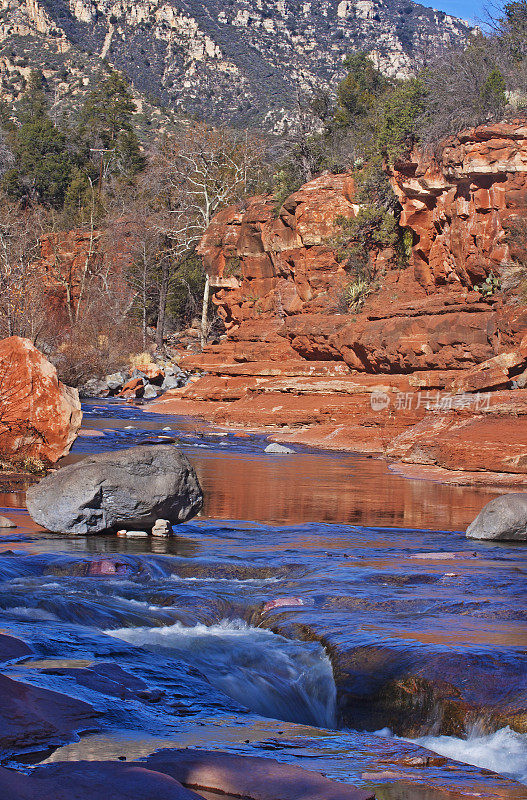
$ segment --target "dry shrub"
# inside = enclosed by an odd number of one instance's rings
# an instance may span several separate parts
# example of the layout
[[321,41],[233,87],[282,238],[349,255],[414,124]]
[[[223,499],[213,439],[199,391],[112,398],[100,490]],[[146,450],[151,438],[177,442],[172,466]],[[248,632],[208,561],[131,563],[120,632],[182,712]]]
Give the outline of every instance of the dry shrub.
[[142,368],[141,367],[149,365],[153,363],[152,355],[147,352],[142,352],[140,353],[131,355],[129,361],[129,365],[131,370]]
[[119,369],[127,368],[132,354],[140,352],[142,348],[142,334],[134,322],[126,318],[118,322],[110,322],[102,312],[100,315],[89,315],[75,325],[58,345],[56,354],[53,358],[60,380],[71,386],[79,386],[91,378],[100,378]]

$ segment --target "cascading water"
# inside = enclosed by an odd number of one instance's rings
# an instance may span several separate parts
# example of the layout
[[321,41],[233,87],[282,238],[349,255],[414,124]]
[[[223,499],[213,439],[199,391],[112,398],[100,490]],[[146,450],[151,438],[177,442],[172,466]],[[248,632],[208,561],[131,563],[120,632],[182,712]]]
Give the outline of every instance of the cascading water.
[[523,783],[527,783],[527,734],[523,734],[513,731],[510,727],[506,727],[489,734],[483,735],[473,734],[464,739],[448,736],[425,736],[413,741],[424,747],[440,754],[462,762],[478,766],[509,776]]
[[331,664],[324,650],[319,644],[288,640],[267,630],[251,627],[241,620],[223,620],[217,625],[185,627],[179,623],[170,626],[151,628],[130,628],[107,631],[110,635],[155,652],[166,650],[171,654],[197,667],[213,685],[244,706],[263,716],[270,718],[331,728],[335,726],[336,691]]

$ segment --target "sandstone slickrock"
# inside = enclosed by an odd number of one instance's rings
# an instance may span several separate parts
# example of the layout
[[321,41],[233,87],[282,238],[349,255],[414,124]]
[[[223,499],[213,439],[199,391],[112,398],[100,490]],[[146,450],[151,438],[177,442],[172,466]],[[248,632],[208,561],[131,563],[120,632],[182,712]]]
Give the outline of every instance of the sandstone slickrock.
[[512,541],[527,541],[527,493],[512,493],[499,496],[488,503],[468,527],[466,532],[467,538]]
[[115,762],[80,761],[50,764],[38,767],[29,775],[0,767],[0,796],[10,800],[100,800],[105,797],[115,800],[188,800],[203,800],[196,793],[183,787],[176,781],[168,776],[146,768],[142,765],[134,765]]
[[373,644],[348,648],[335,648],[332,659],[337,691],[338,712],[342,724],[353,729],[374,731],[387,726],[397,735],[414,738],[434,731],[447,736],[463,736],[468,726],[477,718],[490,731],[509,725],[518,732],[527,732],[527,713],[526,702],[527,678],[520,653],[504,661],[491,653],[472,655],[464,651],[462,659],[457,652],[435,651],[395,645],[388,647]]
[[97,716],[95,710],[87,703],[50,690],[40,688],[0,675],[0,751],[4,755],[70,740],[77,731],[81,731],[93,726]]
[[147,767],[171,776],[186,786],[245,798],[249,800],[373,800],[374,795],[371,790],[359,789],[351,785],[329,780],[317,772],[286,764],[267,758],[233,755],[229,753],[188,750],[161,750],[150,756],[145,763]]
[[64,385],[58,379],[56,369],[29,340],[14,336],[0,341],[0,450],[4,457],[22,459],[32,457],[38,458],[48,463],[53,463],[68,452],[76,436],[82,420],[82,413],[77,390]]
[[33,651],[26,642],[19,638],[6,633],[0,633],[0,663],[4,663],[17,660],[29,656],[33,654]]
[[27,507],[34,521],[52,531],[76,534],[98,533],[123,527],[135,529],[152,527],[158,518],[166,518],[172,523],[183,522],[198,513],[202,504],[202,492],[194,471],[185,456],[175,448],[168,445],[144,446],[90,456],[78,463],[66,466],[58,472],[47,476],[27,491]]

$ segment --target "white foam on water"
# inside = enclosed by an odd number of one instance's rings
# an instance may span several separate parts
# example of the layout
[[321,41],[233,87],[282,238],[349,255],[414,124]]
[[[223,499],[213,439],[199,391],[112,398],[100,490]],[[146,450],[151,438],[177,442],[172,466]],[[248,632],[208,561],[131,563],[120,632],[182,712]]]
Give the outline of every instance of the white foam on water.
[[318,643],[300,642],[286,639],[267,630],[249,626],[242,620],[223,620],[216,625],[187,627],[178,622],[173,625],[153,628],[141,627],[107,631],[108,634],[152,651],[167,651],[198,668],[213,684],[227,695],[258,714],[270,718],[331,728],[335,726],[336,690],[330,661],[324,650]]
[[485,735],[474,734],[465,739],[449,736],[425,736],[411,741],[441,755],[469,764],[487,769],[527,784],[527,734],[522,734],[514,731],[509,727],[504,727],[491,734]]

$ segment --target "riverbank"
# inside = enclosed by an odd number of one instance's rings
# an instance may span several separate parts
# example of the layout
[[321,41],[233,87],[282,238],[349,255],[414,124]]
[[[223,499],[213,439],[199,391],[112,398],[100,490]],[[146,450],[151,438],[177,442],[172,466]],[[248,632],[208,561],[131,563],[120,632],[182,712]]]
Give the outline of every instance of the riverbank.
[[[344,452],[368,454],[384,458],[394,472],[409,478],[437,481],[455,485],[493,486],[505,490],[527,486],[527,389],[506,390],[474,395],[456,395],[429,389],[417,389],[405,375],[332,377],[284,375],[285,368],[276,364],[266,370],[279,374],[255,375],[255,364],[237,365],[237,376],[213,374],[198,377],[184,388],[167,393],[147,406],[149,411],[201,419],[236,433],[260,433],[277,442]],[[335,364],[323,368],[335,370]]]

